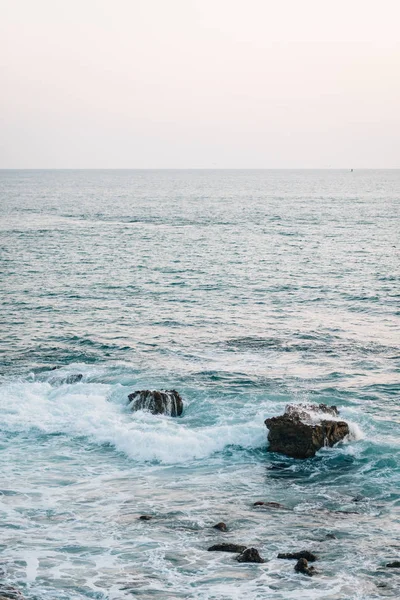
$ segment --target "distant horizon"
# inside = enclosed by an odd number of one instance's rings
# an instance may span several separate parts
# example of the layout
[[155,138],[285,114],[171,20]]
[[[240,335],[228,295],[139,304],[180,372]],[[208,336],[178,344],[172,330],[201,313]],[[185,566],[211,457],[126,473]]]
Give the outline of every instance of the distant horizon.
[[349,172],[364,171],[393,171],[400,170],[400,167],[16,167],[4,168],[0,167],[0,172],[5,171],[345,171]]

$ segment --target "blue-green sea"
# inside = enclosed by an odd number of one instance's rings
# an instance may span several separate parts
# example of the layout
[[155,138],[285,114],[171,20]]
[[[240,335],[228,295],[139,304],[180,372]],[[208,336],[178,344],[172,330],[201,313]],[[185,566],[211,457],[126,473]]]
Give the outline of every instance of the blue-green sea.
[[[400,570],[385,565],[400,558],[399,368],[400,316],[400,170],[160,171],[111,170],[19,171],[0,171],[0,453],[0,579],[20,589],[27,600],[130,599],[262,600],[365,600],[400,597]],[[333,448],[323,448],[313,459],[297,460],[268,452],[266,418],[281,414],[289,401],[336,404],[351,428],[351,438]],[[182,418],[128,411],[127,394],[139,389],[177,389],[185,400]],[[234,554],[206,551],[210,545],[227,541],[258,548],[265,564],[238,564]],[[318,554],[317,575],[311,578],[294,572],[294,561],[277,559],[277,553],[306,549]],[[253,507],[255,501],[280,502],[286,509]],[[228,525],[228,533],[212,529],[221,520]],[[149,522],[138,519],[142,514],[154,516]]]

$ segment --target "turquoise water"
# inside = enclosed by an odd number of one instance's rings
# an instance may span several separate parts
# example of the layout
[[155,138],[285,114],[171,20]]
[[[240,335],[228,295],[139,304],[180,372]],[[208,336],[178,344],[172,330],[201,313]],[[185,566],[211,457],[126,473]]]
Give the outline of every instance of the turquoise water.
[[[387,562],[400,559],[399,372],[399,225],[400,171],[0,171],[1,316],[0,411],[1,456],[0,505],[0,567],[7,582],[17,585],[29,600],[123,599],[311,599],[342,600],[399,597],[400,574],[385,567]],[[268,453],[264,419],[281,413],[289,400],[334,403],[351,425],[352,439],[332,449],[322,449],[313,460],[299,461]],[[127,394],[139,388],[177,388],[186,402],[181,419],[127,412]],[[231,554],[206,552],[209,546],[222,540],[258,547],[265,564],[238,564]],[[319,576],[309,578],[294,573],[292,561],[277,560],[277,553],[303,549],[317,552]],[[253,508],[257,500],[281,502],[288,510]],[[228,523],[227,534],[211,529],[219,520]],[[79,383],[66,383],[67,376],[78,373],[84,375]],[[139,521],[140,514],[154,515],[152,522]]]

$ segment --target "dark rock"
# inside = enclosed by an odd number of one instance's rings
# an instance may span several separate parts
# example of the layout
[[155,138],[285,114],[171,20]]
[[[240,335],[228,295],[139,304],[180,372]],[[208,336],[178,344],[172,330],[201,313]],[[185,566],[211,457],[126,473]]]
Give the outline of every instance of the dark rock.
[[337,536],[336,535],[332,533],[328,533],[327,535],[326,533],[326,539],[337,539]]
[[352,498],[352,502],[356,502],[355,503],[366,501],[366,498],[359,494]]
[[338,514],[361,514],[361,513],[357,511],[341,510],[338,510],[334,511],[330,511],[331,513]]
[[78,382],[82,380],[83,376],[83,374],[79,374],[72,374],[66,377],[64,381],[64,383],[69,384],[73,384]]
[[79,373],[75,373],[77,374],[71,374],[64,376],[61,375],[52,377],[50,378],[49,383],[52,385],[75,384],[81,381],[83,377],[83,374]]
[[153,517],[149,515],[141,515],[139,518],[140,520],[147,521],[151,520]]
[[212,527],[219,530],[223,532],[225,532],[227,531],[227,527],[225,523],[224,522],[220,522],[215,525]]
[[312,562],[316,561],[318,557],[312,553],[308,551],[299,551],[301,552],[289,553],[282,553],[278,554],[277,558],[282,559],[305,559],[308,561]]
[[154,414],[163,414],[175,417],[180,416],[183,411],[183,402],[181,397],[177,391],[173,390],[156,391],[144,390],[136,391],[128,396],[129,403],[129,407],[132,411],[143,410],[147,410]]
[[262,563],[266,562],[261,557],[259,554],[258,550],[254,548],[248,548],[242,552],[236,559],[239,562]]
[[258,501],[254,503],[253,506],[264,506],[269,508],[286,509],[283,505],[277,502],[268,502]]
[[394,561],[390,563],[388,563],[387,562],[386,567],[391,568],[400,568],[400,561]]
[[246,546],[230,543],[220,543],[222,544],[217,544],[212,546],[207,550],[210,551],[217,551],[228,552],[241,553],[245,551],[246,550]]
[[332,446],[345,438],[349,433],[349,425],[343,421],[325,419],[327,414],[334,416],[338,415],[337,407],[330,407],[322,404],[318,405],[299,404],[299,405],[287,405],[284,415],[267,419],[265,423],[268,429],[269,451],[281,453],[294,458],[308,458],[314,456],[319,449],[325,446]]
[[307,560],[304,558],[300,558],[296,564],[294,568],[296,572],[302,573],[307,575],[309,576],[313,576],[316,572],[313,566],[309,567],[308,564]]
[[311,413],[321,413],[328,414],[335,417],[339,417],[339,412],[336,406],[329,406],[322,403],[318,404],[311,404],[303,403],[301,404],[290,404],[286,406],[285,413],[291,416],[298,416],[301,418],[308,419]]
[[20,591],[12,586],[0,584],[0,600],[24,600],[24,597]]

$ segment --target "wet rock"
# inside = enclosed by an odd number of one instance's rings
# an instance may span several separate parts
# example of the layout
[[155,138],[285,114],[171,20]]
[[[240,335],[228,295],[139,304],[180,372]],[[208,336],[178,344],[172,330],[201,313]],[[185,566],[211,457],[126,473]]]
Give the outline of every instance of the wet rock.
[[387,562],[386,567],[391,568],[400,568],[400,561],[394,561],[390,563],[388,563]]
[[248,548],[242,552],[236,559],[239,562],[262,563],[265,562],[259,554],[258,550],[254,548]]
[[286,406],[285,413],[291,416],[298,416],[306,420],[309,418],[310,413],[320,413],[327,414],[334,417],[339,417],[339,412],[336,406],[329,406],[322,403],[318,404],[306,403],[300,404],[290,404]]
[[316,572],[314,567],[309,567],[308,564],[307,560],[304,558],[300,558],[296,564],[294,568],[296,572],[297,572],[305,574],[309,576],[313,576]]
[[352,502],[356,503],[366,501],[366,498],[359,494],[352,498]]
[[258,501],[254,503],[253,506],[263,506],[268,508],[285,509],[287,508],[281,504],[277,502],[270,502]]
[[153,517],[149,515],[141,515],[139,518],[139,520],[146,521],[148,521],[152,519]]
[[227,531],[227,526],[224,522],[220,522],[215,525],[212,527],[220,531],[225,532]]
[[242,553],[246,550],[246,546],[230,543],[220,543],[222,544],[217,544],[212,546],[207,550],[210,551],[218,551],[225,552]]
[[311,562],[317,561],[318,557],[309,551],[305,550],[306,551],[302,551],[291,553],[279,553],[277,557],[277,558],[282,559],[297,559],[295,560],[304,559]]
[[20,591],[12,586],[0,584],[0,600],[24,600],[24,597]]
[[83,374],[79,373],[74,373],[76,374],[71,374],[63,376],[61,375],[55,376],[50,378],[49,383],[56,386],[66,384],[73,384],[77,383],[81,381],[83,377]]
[[349,433],[349,427],[347,422],[325,418],[328,416],[338,417],[337,407],[324,405],[299,404],[287,406],[283,415],[266,419],[265,423],[268,429],[269,451],[281,453],[291,457],[304,459],[314,456],[317,451],[325,446],[332,446],[345,438]]
[[335,534],[331,533],[327,533],[325,537],[327,538],[325,539],[337,539],[337,536]]
[[129,407],[132,411],[143,410],[147,410],[154,414],[163,414],[175,417],[180,416],[183,411],[183,402],[179,393],[175,390],[154,391],[146,390],[140,390],[128,395]]

